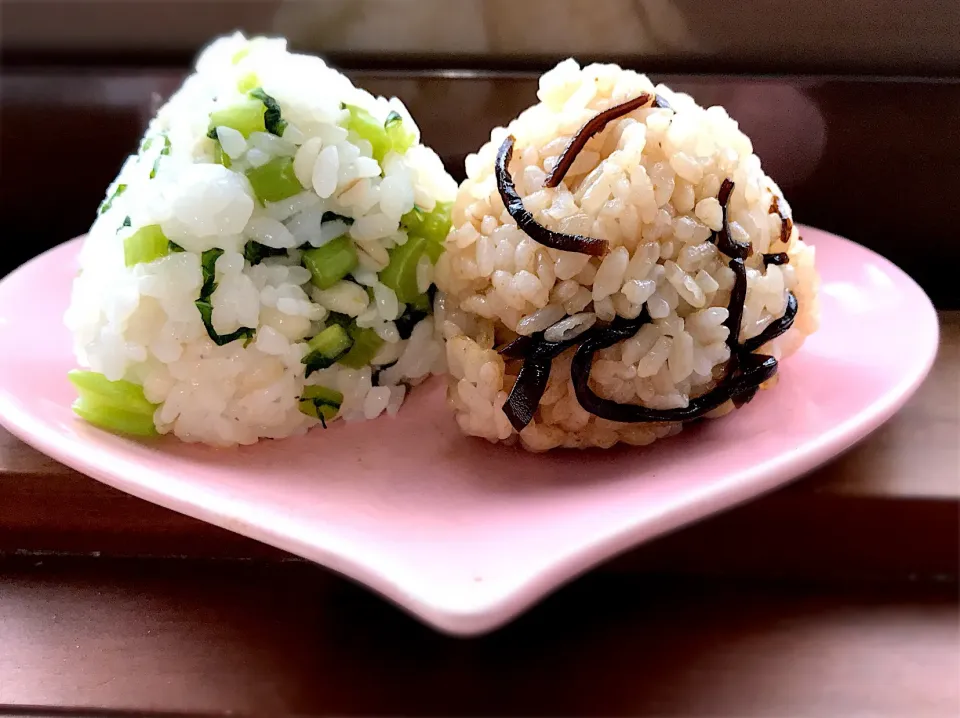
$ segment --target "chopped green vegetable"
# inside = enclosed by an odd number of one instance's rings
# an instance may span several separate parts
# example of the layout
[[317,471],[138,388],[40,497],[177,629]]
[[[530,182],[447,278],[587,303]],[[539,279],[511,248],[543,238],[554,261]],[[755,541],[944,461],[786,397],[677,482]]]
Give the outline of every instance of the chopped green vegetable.
[[141,386],[125,380],[110,381],[104,375],[96,372],[75,369],[68,372],[68,379],[81,393],[96,394],[102,402],[112,404],[128,411],[152,414],[156,406],[146,399]]
[[209,299],[197,299],[195,304],[200,314],[208,335],[212,341],[219,346],[223,346],[237,340],[241,339],[245,340],[245,345],[252,341],[255,335],[255,329],[246,327],[242,327],[231,333],[224,335],[218,334],[214,329],[212,323],[212,305]]
[[133,234],[124,239],[124,258],[126,267],[131,267],[141,263],[148,263],[165,256],[169,253],[169,241],[159,225],[148,225],[138,230]]
[[216,262],[223,253],[223,249],[216,248],[204,251],[201,255],[201,263],[203,282],[200,294],[201,298],[209,298],[216,289],[215,272],[215,268]]
[[313,385],[304,387],[299,402],[299,410],[306,415],[320,419],[322,424],[326,429],[326,422],[336,417],[343,400],[343,395],[339,391],[321,386]]
[[353,317],[345,314],[334,312],[330,312],[327,316],[325,320],[327,326],[333,325],[335,324],[347,328],[354,322]]
[[300,398],[303,399],[322,399],[327,403],[338,407],[342,404],[343,398],[342,393],[334,389],[318,385],[305,386]]
[[172,241],[169,241],[169,252],[174,253],[185,252],[184,248]]
[[244,250],[244,258],[252,265],[259,264],[264,258],[275,256],[282,256],[286,255],[287,250],[270,247],[250,239],[245,245]]
[[349,274],[358,264],[358,255],[352,239],[347,235],[342,235],[320,247],[306,250],[302,253],[302,265],[311,272],[311,282],[320,289],[328,289]]
[[416,207],[401,218],[401,227],[407,231],[408,235],[422,236],[442,245],[446,239],[451,223],[452,202],[438,202],[432,211],[428,213]]
[[102,214],[110,209],[113,201],[124,193],[127,188],[127,184],[118,184],[113,193],[102,202],[97,211],[98,216]]
[[239,88],[242,93],[249,88],[246,98],[233,105],[211,112],[207,136],[217,140],[217,127],[222,126],[230,127],[238,131],[247,139],[254,132],[269,132],[281,137],[288,123],[282,119],[279,104],[260,87],[256,87],[257,79],[256,74],[250,73],[239,80]]
[[132,221],[130,216],[126,216],[123,221],[120,227],[118,228],[117,233],[119,233],[123,229],[132,226]]
[[277,157],[261,166],[248,170],[246,174],[258,198],[263,202],[276,202],[297,194],[304,189],[296,177],[293,166],[293,157]]
[[403,155],[414,143],[414,135],[405,128],[402,117],[396,112],[391,112],[382,125],[366,110],[356,106],[344,104],[343,108],[349,111],[350,117],[347,123],[347,129],[356,133],[360,138],[368,141],[372,147],[372,155],[380,164],[391,150]]
[[348,328],[349,336],[353,341],[353,345],[347,353],[339,359],[338,363],[353,369],[359,369],[370,364],[382,345],[385,341],[371,328],[360,328],[353,324]]
[[248,95],[261,101],[265,107],[264,120],[266,131],[281,137],[288,123],[282,119],[280,107],[276,100],[262,89],[258,87],[249,91]]
[[258,98],[249,97],[229,107],[213,111],[210,116],[210,124],[208,132],[208,138],[217,139],[216,129],[220,126],[225,126],[237,130],[247,139],[255,131],[266,131],[265,119],[266,107]]
[[309,352],[302,358],[302,363],[306,365],[306,377],[314,371],[326,368],[334,364],[351,349],[353,341],[347,330],[339,324],[334,324],[329,326],[307,342]]
[[450,226],[450,213],[452,208],[450,203],[437,203],[433,211],[428,213],[416,207],[401,218],[401,226],[407,231],[408,239],[406,243],[390,250],[390,261],[387,267],[380,272],[380,281],[395,291],[400,301],[407,304],[422,301],[417,280],[417,265],[421,257],[425,255],[435,264],[444,250],[444,242]]
[[205,328],[210,339],[220,347],[238,339],[245,339],[245,346],[254,338],[256,330],[252,328],[242,327],[227,335],[219,335],[212,326],[212,308],[211,297],[217,286],[215,275],[216,260],[223,254],[223,249],[215,248],[203,252],[201,256],[201,264],[203,280],[199,298],[195,302]]
[[238,90],[242,93],[248,93],[259,87],[259,81],[256,73],[251,71],[243,75],[238,81]]
[[222,149],[222,147],[219,142],[215,140],[214,155],[214,161],[216,164],[220,164],[229,169],[232,164],[232,160]]
[[436,264],[440,256],[443,252],[445,248],[443,244],[434,241],[428,240],[424,250],[426,255],[430,258],[432,264]]
[[155,160],[149,176],[150,179],[155,178],[159,167],[161,157],[170,155],[171,143],[168,137],[162,134],[164,145],[159,154]]
[[384,128],[391,145],[392,150],[400,154],[404,153],[414,145],[414,136],[412,132],[407,131],[403,124],[402,116],[393,110],[388,116],[384,124]]
[[155,436],[157,432],[152,417],[125,411],[109,405],[98,404],[95,398],[81,397],[74,401],[72,408],[75,413],[90,424],[112,432],[141,436]]
[[421,229],[426,218],[429,213],[416,206],[411,210],[402,216],[400,222],[400,228],[411,234],[421,234]]
[[237,64],[248,55],[250,50],[248,46],[244,46],[234,53],[231,59],[231,63],[235,65]]
[[68,378],[77,389],[79,395],[73,406],[74,412],[89,423],[110,431],[145,436],[157,435],[153,420],[153,416],[156,406],[145,399],[142,387],[125,380],[111,381],[102,375],[91,371],[73,370],[68,373]]
[[362,139],[371,143],[373,156],[378,162],[382,161],[391,148],[391,142],[383,125],[379,122],[365,109],[356,106],[344,104],[344,108],[351,114],[347,124],[347,129],[354,132]]
[[430,246],[437,246],[432,242],[424,237],[416,236],[410,236],[405,244],[397,246],[389,251],[390,259],[388,266],[379,272],[379,279],[382,284],[394,290],[399,301],[405,303],[415,302],[421,293],[418,286],[417,275],[417,266],[420,259],[427,251]]

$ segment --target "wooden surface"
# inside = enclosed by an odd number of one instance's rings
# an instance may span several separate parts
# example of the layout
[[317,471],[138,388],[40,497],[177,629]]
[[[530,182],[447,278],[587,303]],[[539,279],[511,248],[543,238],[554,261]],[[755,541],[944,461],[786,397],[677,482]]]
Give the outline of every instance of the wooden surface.
[[375,598],[306,564],[123,560],[6,559],[0,585],[0,703],[135,709],[345,715],[502,715],[831,716],[878,715],[923,718],[956,716],[960,708],[960,638],[955,587],[869,585],[854,589],[765,584],[681,582],[655,577],[593,577],[574,585],[502,631],[480,639],[458,640],[433,633]]

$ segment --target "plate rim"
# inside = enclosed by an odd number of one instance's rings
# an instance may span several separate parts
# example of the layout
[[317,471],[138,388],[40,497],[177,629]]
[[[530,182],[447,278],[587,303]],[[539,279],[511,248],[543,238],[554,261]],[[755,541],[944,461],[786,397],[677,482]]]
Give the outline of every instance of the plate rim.
[[[615,527],[582,543],[559,559],[523,575],[522,580],[502,584],[496,593],[485,592],[469,605],[447,603],[393,579],[382,566],[374,570],[347,551],[340,552],[299,541],[293,536],[260,526],[203,504],[190,503],[180,492],[162,492],[154,487],[123,478],[118,470],[94,464],[72,450],[75,441],[60,434],[54,427],[19,409],[0,386],[0,424],[19,440],[72,469],[123,492],[174,511],[287,551],[355,581],[441,632],[459,636],[477,636],[503,626],[549,594],[599,565],[645,542],[760,497],[799,478],[873,433],[902,407],[929,374],[939,350],[940,330],[936,308],[918,283],[894,263],[864,245],[823,230],[815,230],[833,241],[852,245],[908,282],[923,306],[922,320],[931,321],[930,346],[922,347],[925,359],[888,391],[844,421],[817,435],[806,448],[801,446],[724,478],[753,476],[748,480],[707,485],[702,493],[656,519]],[[82,243],[84,234],[46,250],[0,280],[0,287],[39,264],[51,254]],[[722,497],[722,507],[704,511],[704,504],[714,505],[713,495]],[[114,457],[110,460],[127,464],[131,459]],[[160,474],[151,468],[149,474]]]

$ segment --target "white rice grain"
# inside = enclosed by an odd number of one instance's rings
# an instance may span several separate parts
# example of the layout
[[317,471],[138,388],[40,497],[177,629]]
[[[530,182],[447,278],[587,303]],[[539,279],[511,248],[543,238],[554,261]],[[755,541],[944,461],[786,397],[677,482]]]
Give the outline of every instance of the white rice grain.
[[340,281],[329,289],[325,290],[314,288],[312,292],[312,297],[315,302],[330,311],[357,317],[368,307],[369,299],[363,288],[358,285],[348,281]]
[[544,340],[551,342],[560,342],[567,341],[576,337],[586,331],[595,324],[597,318],[596,314],[588,312],[584,312],[567,317],[546,329],[544,333]]
[[550,304],[545,307],[521,319],[517,326],[517,333],[521,335],[529,335],[545,330],[553,325],[563,318],[565,314],[564,307],[556,304]]
[[384,321],[391,321],[397,318],[400,312],[398,299],[396,293],[388,287],[379,282],[373,286],[374,298],[379,316]]
[[337,186],[339,167],[339,156],[336,146],[326,146],[321,149],[314,164],[311,177],[311,183],[314,190],[321,199],[329,198],[334,192]]
[[286,249],[296,247],[298,243],[296,239],[282,223],[269,217],[262,216],[253,218],[248,223],[244,232],[245,236],[271,248]]
[[294,173],[298,180],[305,189],[311,189],[313,186],[313,176],[318,157],[323,144],[321,138],[317,137],[313,137],[304,142],[297,151],[294,160]]
[[231,159],[239,159],[247,150],[247,143],[242,134],[238,131],[230,127],[224,126],[218,126],[216,129],[217,136],[223,150]]
[[620,290],[630,258],[628,250],[623,247],[617,247],[604,258],[594,278],[592,294],[595,302],[606,298]]

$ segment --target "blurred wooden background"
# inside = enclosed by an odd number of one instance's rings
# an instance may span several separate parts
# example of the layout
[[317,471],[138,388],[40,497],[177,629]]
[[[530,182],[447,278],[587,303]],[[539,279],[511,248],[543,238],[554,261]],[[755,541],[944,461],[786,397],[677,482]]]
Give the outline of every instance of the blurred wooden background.
[[295,48],[379,64],[401,62],[466,67],[482,64],[496,67],[541,66],[571,55],[593,58],[613,58],[660,72],[815,73],[951,76],[960,68],[960,46],[956,43],[960,3],[940,0],[833,0],[818,4],[803,0],[741,0],[734,4],[720,0],[392,0],[4,0],[2,39],[5,53],[95,57],[188,58],[211,37],[241,27],[249,32],[284,35]]

